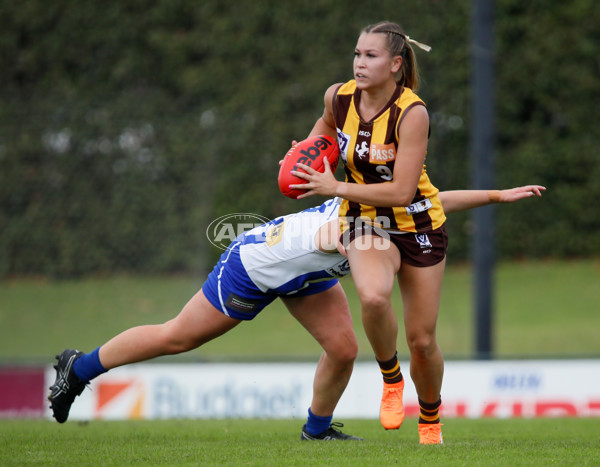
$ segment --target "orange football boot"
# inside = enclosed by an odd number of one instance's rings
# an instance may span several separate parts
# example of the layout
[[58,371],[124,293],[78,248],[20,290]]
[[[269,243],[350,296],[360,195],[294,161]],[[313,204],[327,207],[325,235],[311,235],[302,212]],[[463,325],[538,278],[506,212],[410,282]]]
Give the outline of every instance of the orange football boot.
[[404,379],[398,383],[389,384],[384,382],[383,392],[381,401],[380,412],[380,420],[383,427],[387,430],[400,428],[403,422],[404,418],[403,399]]
[[420,441],[420,444],[443,444],[443,439],[441,429],[442,423],[436,423],[434,424],[418,424],[418,429]]

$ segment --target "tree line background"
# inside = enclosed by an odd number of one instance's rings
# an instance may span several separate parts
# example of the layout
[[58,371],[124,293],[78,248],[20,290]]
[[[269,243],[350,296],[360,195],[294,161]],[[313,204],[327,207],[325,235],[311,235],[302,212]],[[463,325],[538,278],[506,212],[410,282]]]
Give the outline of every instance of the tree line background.
[[[323,94],[330,84],[351,79],[354,46],[361,27],[384,19],[399,22],[410,36],[433,47],[430,54],[416,50],[423,81],[419,94],[427,104],[432,122],[427,165],[431,179],[442,191],[470,187],[469,133],[470,129],[470,2],[463,0],[394,1],[352,0],[297,0],[293,2],[241,0],[125,0],[118,2],[25,0],[18,2],[0,1],[0,278],[25,275],[68,277],[117,272],[156,273],[197,273],[210,267],[220,252],[206,240],[205,230],[210,221],[226,213],[256,213],[270,218],[317,204],[321,199],[289,200],[279,193],[276,181],[279,163],[293,139],[303,139],[323,110]],[[549,187],[542,199],[497,208],[498,252],[500,259],[581,257],[600,254],[600,166],[599,157],[600,89],[600,5],[592,0],[573,0],[569,2],[497,0],[495,4],[495,84],[497,117],[496,178],[499,189],[534,182]],[[449,261],[467,260],[472,229],[468,212],[449,217]]]

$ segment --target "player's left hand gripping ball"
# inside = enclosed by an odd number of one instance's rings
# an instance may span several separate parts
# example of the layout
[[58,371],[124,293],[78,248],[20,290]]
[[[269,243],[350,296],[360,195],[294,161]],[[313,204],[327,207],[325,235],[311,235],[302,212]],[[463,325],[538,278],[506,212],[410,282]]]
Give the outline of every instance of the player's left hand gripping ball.
[[328,135],[317,135],[306,139],[300,142],[289,150],[285,156],[281,164],[278,179],[279,188],[282,194],[290,198],[296,199],[299,195],[303,194],[306,190],[296,189],[290,189],[288,185],[297,184],[304,184],[309,182],[290,173],[293,170],[305,172],[301,169],[296,167],[296,163],[302,163],[321,173],[325,170],[324,159],[326,156],[330,165],[332,172],[335,172],[339,159],[339,148],[336,140]]

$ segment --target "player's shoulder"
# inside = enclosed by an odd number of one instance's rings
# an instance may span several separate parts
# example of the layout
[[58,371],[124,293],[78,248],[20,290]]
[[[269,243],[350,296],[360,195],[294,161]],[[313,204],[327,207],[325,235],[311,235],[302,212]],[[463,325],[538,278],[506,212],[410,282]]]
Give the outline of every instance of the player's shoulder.
[[400,91],[397,100],[402,108],[405,108],[411,106],[419,105],[425,107],[426,105],[422,98],[414,91],[411,88],[407,87],[400,86]]
[[356,85],[356,81],[353,79],[348,81],[336,83],[328,88],[328,92],[330,92],[332,96],[353,94],[357,89]]
[[418,127],[425,127],[429,128],[429,115],[427,110],[424,105],[415,104],[410,106],[406,109],[404,118],[402,119],[403,127],[409,129],[407,128],[415,126]]
[[339,92],[339,91],[345,87],[348,83],[339,82],[333,84],[328,87],[325,93],[325,96],[326,100],[330,100],[334,98]]

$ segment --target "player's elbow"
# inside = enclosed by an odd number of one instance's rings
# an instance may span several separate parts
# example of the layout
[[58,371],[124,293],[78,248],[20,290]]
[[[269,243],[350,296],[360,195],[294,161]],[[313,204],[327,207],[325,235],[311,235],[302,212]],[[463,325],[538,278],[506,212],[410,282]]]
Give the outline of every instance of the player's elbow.
[[410,205],[413,201],[416,191],[416,186],[409,188],[407,182],[395,179],[393,181],[383,184],[382,187],[384,191],[380,192],[380,203],[375,205],[385,207],[383,206],[394,207],[405,207]]
[[414,198],[415,192],[410,192],[400,191],[396,193],[395,193],[393,206],[396,207],[404,207],[409,206],[412,202]]

